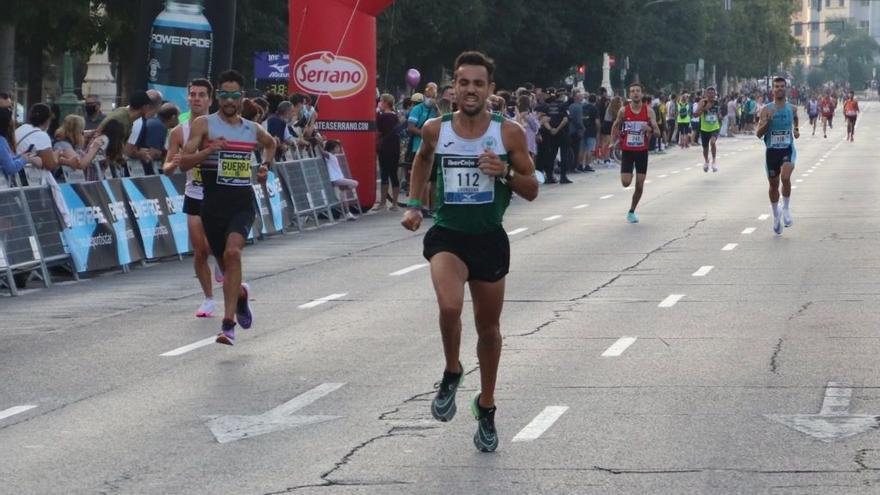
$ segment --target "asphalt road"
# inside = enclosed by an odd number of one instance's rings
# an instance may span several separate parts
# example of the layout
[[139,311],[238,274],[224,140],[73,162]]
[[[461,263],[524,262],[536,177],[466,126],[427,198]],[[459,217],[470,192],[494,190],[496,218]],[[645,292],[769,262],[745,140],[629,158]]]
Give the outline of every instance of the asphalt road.
[[630,191],[622,190],[615,170],[575,175],[576,185],[544,185],[536,202],[515,201],[505,218],[513,253],[502,325],[505,340],[497,397],[500,446],[496,454],[479,454],[470,442],[475,426],[466,406],[479,385],[471,310],[466,308],[462,362],[469,373],[458,398],[459,414],[450,424],[433,422],[428,406],[443,366],[433,291],[421,254],[421,233],[404,232],[395,213],[370,214],[360,220],[271,239],[246,249],[246,277],[251,284],[255,323],[231,348],[214,344],[190,346],[216,334],[220,321],[193,318],[201,297],[188,260],[169,262],[0,300],[0,492],[11,494],[433,494],[437,493],[832,494],[880,493],[880,373],[877,368],[880,275],[880,169],[876,165],[880,104],[866,104],[855,143],[844,142],[841,121],[827,139],[805,135],[799,142],[792,206],[795,224],[781,236],[772,234],[761,144],[754,136],[719,140],[720,173],[703,173],[697,148],[653,156],[638,226],[625,223]]

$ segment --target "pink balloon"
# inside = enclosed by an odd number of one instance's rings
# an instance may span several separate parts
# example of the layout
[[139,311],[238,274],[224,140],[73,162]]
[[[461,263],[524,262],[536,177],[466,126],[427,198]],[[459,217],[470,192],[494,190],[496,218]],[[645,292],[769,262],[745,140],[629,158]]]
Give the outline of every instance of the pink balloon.
[[416,88],[420,82],[421,76],[419,70],[412,68],[407,71],[405,80],[408,86],[412,88]]

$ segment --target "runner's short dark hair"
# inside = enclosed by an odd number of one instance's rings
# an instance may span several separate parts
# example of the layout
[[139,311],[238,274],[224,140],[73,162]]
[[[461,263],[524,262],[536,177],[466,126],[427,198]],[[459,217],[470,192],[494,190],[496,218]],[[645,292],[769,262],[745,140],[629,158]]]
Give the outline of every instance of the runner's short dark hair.
[[43,103],[36,103],[30,109],[28,115],[28,123],[35,127],[39,127],[43,125],[52,118],[52,112],[50,107]]
[[628,84],[628,88],[639,87],[637,88],[641,89],[643,93],[645,91],[644,87],[641,83],[635,82]]
[[787,86],[787,81],[784,77],[778,76],[773,79],[773,83],[780,82],[785,83]]
[[238,83],[241,88],[245,88],[245,80],[243,75],[238,71],[233,69],[229,69],[220,74],[218,81],[218,85],[228,82],[234,82]]
[[197,86],[206,88],[208,93],[209,97],[213,97],[214,90],[213,86],[210,81],[204,78],[196,78],[192,80],[188,83],[188,87]]
[[476,51],[465,51],[456,58],[454,65],[454,70],[456,71],[463,65],[485,66],[488,74],[488,81],[492,83],[495,68],[495,64],[493,60],[483,53]]

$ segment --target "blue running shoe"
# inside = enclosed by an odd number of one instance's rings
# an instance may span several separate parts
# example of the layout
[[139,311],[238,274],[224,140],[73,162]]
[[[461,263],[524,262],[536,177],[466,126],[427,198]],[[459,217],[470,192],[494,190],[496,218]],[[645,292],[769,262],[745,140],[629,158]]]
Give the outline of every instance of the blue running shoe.
[[494,417],[496,411],[496,407],[486,409],[479,405],[480,394],[478,393],[474,398],[471,404],[471,410],[478,422],[478,427],[473,438],[474,444],[479,451],[484,452],[494,452],[498,446],[498,436],[495,428]]
[[231,320],[224,319],[224,320],[221,326],[221,332],[217,336],[215,342],[221,344],[232,346],[234,342],[235,336],[235,322]]
[[627,215],[627,221],[632,224],[635,224],[639,222],[638,216],[633,212],[629,212]]
[[464,377],[463,368],[459,362],[460,373],[452,373],[445,371],[436,395],[432,402],[431,407],[432,416],[437,420],[443,422],[447,422],[453,419],[457,411],[457,408],[455,400],[457,389],[463,381]]
[[242,283],[241,285],[244,295],[239,297],[237,302],[236,317],[237,322],[244,329],[248,329],[252,326],[253,320],[253,314],[248,303],[249,292],[250,286],[246,283]]

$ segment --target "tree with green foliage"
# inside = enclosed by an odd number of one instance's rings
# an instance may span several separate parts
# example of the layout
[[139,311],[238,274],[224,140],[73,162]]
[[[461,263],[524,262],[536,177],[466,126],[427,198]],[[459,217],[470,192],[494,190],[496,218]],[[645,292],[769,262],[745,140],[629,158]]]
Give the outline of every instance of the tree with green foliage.
[[842,22],[834,24],[829,24],[829,29],[834,36],[822,49],[824,57],[821,65],[830,79],[840,82],[847,81],[853,87],[860,87],[873,77],[874,57],[880,53],[880,46],[865,29],[860,29],[848,22]]

